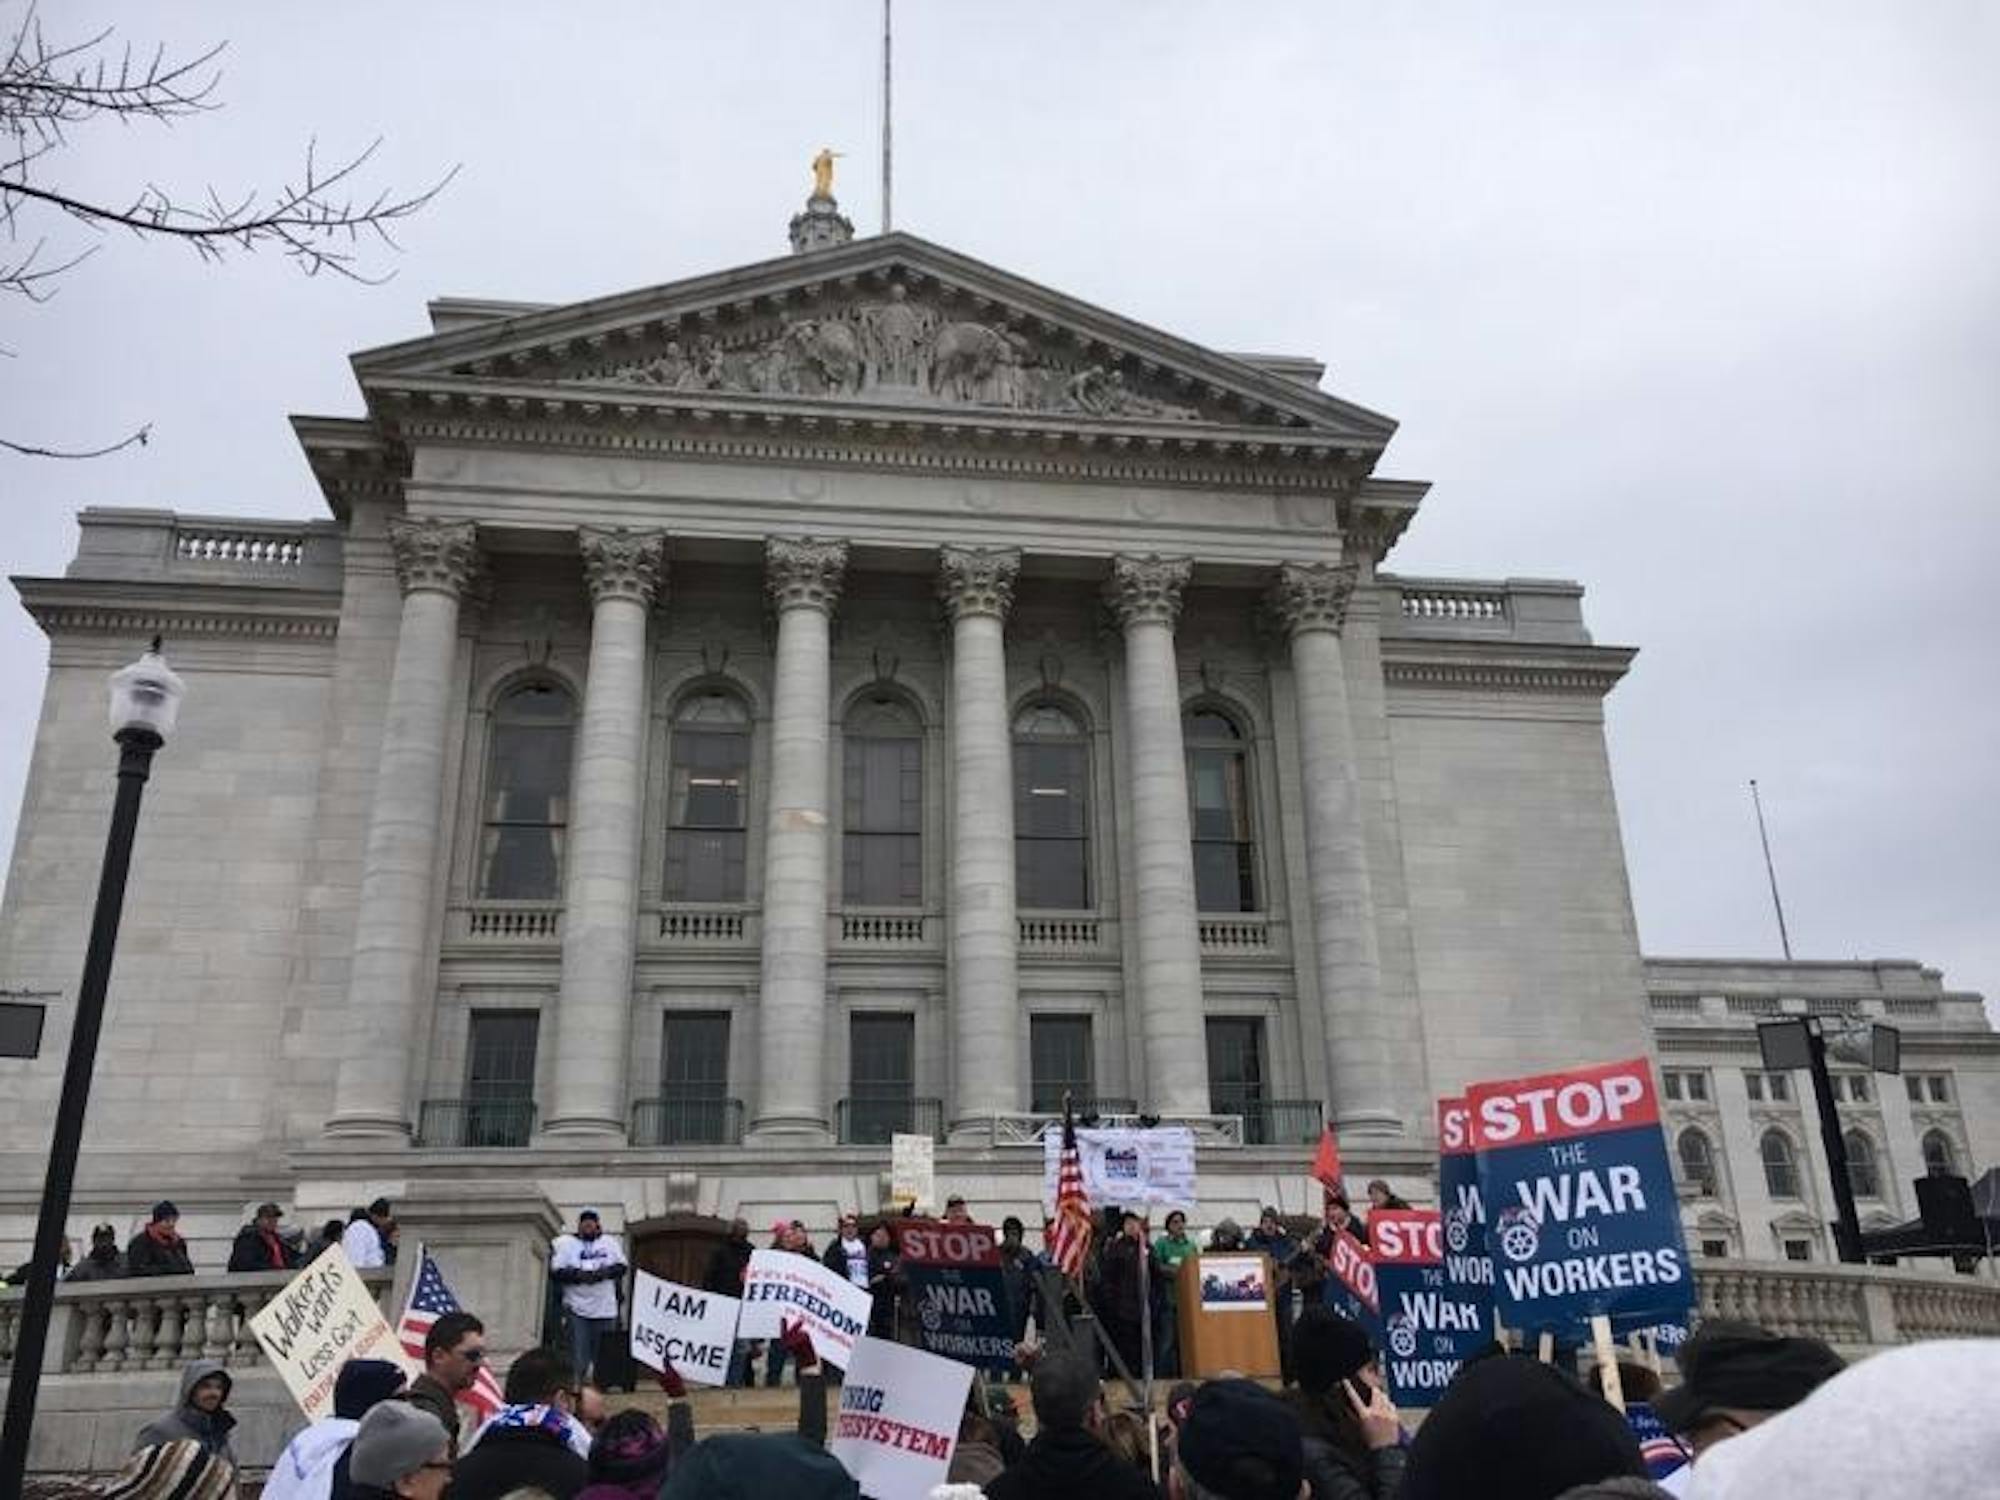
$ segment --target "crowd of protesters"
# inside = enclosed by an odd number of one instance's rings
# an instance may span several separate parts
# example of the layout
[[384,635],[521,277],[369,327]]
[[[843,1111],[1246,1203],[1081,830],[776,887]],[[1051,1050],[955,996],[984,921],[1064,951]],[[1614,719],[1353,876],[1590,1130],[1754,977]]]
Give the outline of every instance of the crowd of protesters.
[[[365,1207],[355,1207],[347,1221],[329,1219],[310,1237],[301,1227],[284,1225],[282,1207],[270,1201],[259,1205],[233,1238],[224,1269],[230,1273],[298,1270],[338,1243],[358,1270],[395,1264],[399,1232],[387,1200],[379,1198]],[[189,1246],[179,1231],[180,1209],[169,1199],[154,1204],[145,1223],[120,1247],[117,1227],[102,1222],[91,1230],[89,1253],[77,1261],[70,1239],[62,1238],[58,1259],[58,1280],[66,1283],[194,1274],[196,1269]],[[22,1263],[4,1279],[9,1286],[27,1283],[31,1264]]]

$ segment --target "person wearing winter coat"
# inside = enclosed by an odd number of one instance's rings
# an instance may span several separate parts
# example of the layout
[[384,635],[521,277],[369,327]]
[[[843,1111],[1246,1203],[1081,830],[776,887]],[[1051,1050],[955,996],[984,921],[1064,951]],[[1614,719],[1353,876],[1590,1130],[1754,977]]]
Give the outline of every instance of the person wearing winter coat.
[[1285,1396],[1301,1427],[1306,1477],[1314,1500],[1395,1500],[1401,1490],[1405,1463],[1397,1414],[1380,1385],[1376,1352],[1362,1326],[1324,1306],[1308,1306],[1293,1327],[1293,1365],[1298,1387]]
[[[750,1242],[748,1222],[739,1216],[732,1221],[726,1239],[715,1247],[705,1271],[702,1285],[705,1291],[732,1298],[741,1298],[753,1247]],[[755,1341],[739,1338],[734,1345],[724,1383],[731,1387],[743,1387],[752,1383],[750,1364]]]
[[153,1207],[147,1226],[130,1240],[126,1253],[127,1274],[132,1277],[194,1274],[187,1246],[177,1231],[178,1209],[171,1201],[163,1200]]
[[370,1409],[401,1392],[407,1379],[401,1365],[389,1361],[358,1359],[344,1362],[335,1378],[333,1414],[310,1424],[293,1437],[274,1463],[263,1487],[262,1500],[328,1500],[351,1484],[349,1452],[361,1422]]
[[453,1467],[447,1457],[448,1440],[435,1415],[404,1402],[386,1401],[375,1406],[362,1418],[347,1456],[350,1476],[335,1490],[332,1500],[440,1500],[453,1478]]
[[116,1228],[109,1224],[101,1224],[92,1229],[90,1250],[64,1277],[65,1282],[85,1282],[126,1278],[128,1274],[125,1257],[118,1248]]
[[1138,1375],[1142,1361],[1141,1327],[1148,1310],[1141,1286],[1141,1257],[1148,1253],[1141,1220],[1129,1212],[1122,1217],[1117,1235],[1105,1247],[1100,1265],[1099,1308],[1105,1330],[1129,1373]]
[[222,1362],[211,1359],[196,1359],[187,1364],[182,1373],[176,1407],[140,1429],[132,1451],[184,1439],[197,1441],[208,1455],[236,1464],[230,1436],[238,1421],[225,1407],[233,1381]]
[[986,1485],[987,1500],[1159,1500],[1160,1490],[1145,1474],[1116,1455],[1096,1434],[1107,1416],[1101,1380],[1088,1363],[1072,1355],[1046,1357],[1037,1363],[1030,1391],[1039,1429],[1020,1461]]
[[258,1207],[251,1223],[244,1225],[235,1237],[226,1269],[232,1273],[296,1269],[300,1259],[298,1251],[284,1241],[279,1234],[281,1211],[277,1204],[267,1202]]
[[452,1469],[451,1492],[455,1500],[496,1500],[519,1487],[542,1489],[554,1500],[571,1500],[588,1482],[589,1435],[574,1416],[578,1379],[567,1357],[546,1349],[532,1348],[520,1355],[509,1369],[503,1389],[505,1404],[469,1441]]

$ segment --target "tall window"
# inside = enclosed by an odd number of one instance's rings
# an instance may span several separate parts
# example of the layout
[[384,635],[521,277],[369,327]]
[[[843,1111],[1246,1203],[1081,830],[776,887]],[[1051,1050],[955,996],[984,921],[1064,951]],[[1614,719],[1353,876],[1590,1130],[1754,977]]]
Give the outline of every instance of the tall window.
[[1247,742],[1235,720],[1212,707],[1189,711],[1182,722],[1187,761],[1197,906],[1201,911],[1255,911],[1260,906],[1256,887],[1254,817],[1250,797]]
[[1263,1023],[1255,1017],[1211,1017],[1205,1021],[1211,1112],[1243,1116],[1246,1144],[1263,1144],[1270,1130],[1266,1104]]
[[1795,1198],[1799,1196],[1799,1178],[1795,1151],[1789,1138],[1780,1131],[1773,1129],[1764,1134],[1759,1145],[1768,1193],[1775,1198]]
[[730,1018],[727,1012],[668,1012],[663,1016],[659,1136],[661,1142],[725,1143],[732,1138],[727,1104]]
[[923,901],[921,839],[923,789],[921,728],[910,708],[893,698],[879,697],[859,702],[848,716],[845,728],[843,845],[843,901],[849,906],[920,906]]
[[510,689],[496,706],[490,735],[484,821],[478,884],[481,897],[497,900],[555,900],[560,898],[574,723],[574,699],[560,684],[537,680]]
[[1921,1141],[1921,1149],[1927,1173],[1932,1176],[1956,1174],[1955,1150],[1949,1138],[1941,1130],[1933,1129],[1926,1132]]
[[857,1013],[850,1018],[850,1094],[845,1142],[863,1144],[886,1144],[893,1133],[911,1131],[914,1115],[914,1017],[904,1013]]
[[689,696],[679,707],[673,723],[670,771],[665,896],[671,902],[737,902],[744,899],[751,733],[749,713],[740,699],[725,691],[710,691]]
[[1094,1096],[1094,1067],[1091,1019],[1087,1016],[1043,1015],[1030,1018],[1031,1086],[1031,1109],[1038,1112],[1060,1111],[1065,1091],[1073,1094],[1082,1108]]
[[1089,751],[1083,728],[1063,708],[1044,703],[1025,708],[1014,723],[1013,757],[1017,903],[1023,909],[1081,910],[1091,906],[1088,791]]
[[1712,1144],[1704,1132],[1696,1128],[1690,1128],[1681,1132],[1677,1140],[1677,1150],[1684,1178],[1704,1197],[1714,1197],[1717,1193],[1717,1181]]
[[475,1147],[526,1146],[532,1129],[535,1064],[539,1014],[529,1010],[475,1012],[470,1017],[463,1145]]
[[1860,1130],[1850,1130],[1844,1134],[1843,1139],[1848,1159],[1848,1174],[1850,1189],[1859,1199],[1880,1197],[1880,1177],[1875,1147],[1869,1136]]

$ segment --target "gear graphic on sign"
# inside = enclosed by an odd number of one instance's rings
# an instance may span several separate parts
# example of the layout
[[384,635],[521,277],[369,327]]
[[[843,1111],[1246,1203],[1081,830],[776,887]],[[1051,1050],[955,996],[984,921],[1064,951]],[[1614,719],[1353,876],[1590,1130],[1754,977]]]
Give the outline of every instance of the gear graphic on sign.
[[1533,1215],[1523,1210],[1516,1209],[1502,1212],[1498,1231],[1499,1247],[1508,1259],[1516,1263],[1523,1263],[1534,1259],[1539,1249],[1539,1222]]
[[926,1330],[932,1332],[937,1332],[942,1325],[942,1315],[938,1307],[933,1303],[927,1302],[920,1307],[920,1320]]
[[1392,1353],[1401,1358],[1410,1358],[1417,1352],[1418,1336],[1415,1328],[1408,1320],[1400,1319],[1391,1323],[1388,1332],[1388,1339]]
[[1467,1214],[1462,1210],[1453,1210],[1447,1216],[1445,1222],[1445,1232],[1447,1244],[1452,1253],[1458,1254],[1466,1253],[1469,1241],[1469,1226]]

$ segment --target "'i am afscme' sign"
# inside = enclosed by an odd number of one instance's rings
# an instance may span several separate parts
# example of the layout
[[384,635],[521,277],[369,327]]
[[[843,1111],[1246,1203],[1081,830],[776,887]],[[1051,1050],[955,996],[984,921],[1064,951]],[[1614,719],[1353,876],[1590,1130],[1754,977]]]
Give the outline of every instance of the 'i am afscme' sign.
[[1428,1407],[1438,1401],[1466,1358],[1490,1338],[1490,1304],[1484,1288],[1471,1296],[1449,1284],[1445,1269],[1446,1246],[1443,1217],[1436,1209],[1380,1210],[1370,1215],[1369,1226],[1382,1328],[1381,1365],[1393,1400],[1400,1406]]
[[1693,1287],[1650,1063],[1637,1059],[1541,1076],[1475,1085],[1466,1096],[1472,1144],[1479,1158],[1481,1192],[1496,1275],[1495,1300],[1505,1322],[1520,1329],[1574,1331],[1594,1316],[1678,1318],[1692,1305]]

